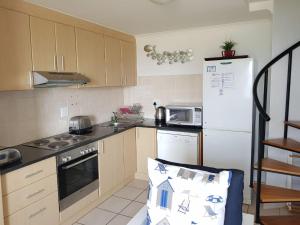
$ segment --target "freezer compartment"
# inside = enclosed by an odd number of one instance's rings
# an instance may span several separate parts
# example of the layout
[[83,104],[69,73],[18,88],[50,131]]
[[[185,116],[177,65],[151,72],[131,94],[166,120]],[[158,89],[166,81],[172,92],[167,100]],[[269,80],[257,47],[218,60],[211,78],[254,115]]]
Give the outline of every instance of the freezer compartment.
[[199,134],[195,133],[178,132],[158,130],[157,135],[158,158],[166,160],[173,162],[181,163],[198,165],[200,161],[199,157],[199,153],[200,139]]
[[249,186],[250,182],[251,155],[251,132],[238,132],[218,130],[214,130],[204,129],[203,140],[203,162],[204,166],[228,169],[238,169],[244,171],[244,203],[249,204],[251,203],[251,190]]

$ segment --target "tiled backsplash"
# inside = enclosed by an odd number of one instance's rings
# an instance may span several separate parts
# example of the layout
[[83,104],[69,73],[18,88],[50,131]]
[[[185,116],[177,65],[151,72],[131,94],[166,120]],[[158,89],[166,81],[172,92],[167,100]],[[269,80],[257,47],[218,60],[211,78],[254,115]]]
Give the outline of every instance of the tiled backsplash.
[[[46,137],[67,131],[69,118],[76,115],[86,115],[91,116],[93,123],[99,123],[109,120],[113,112],[125,103],[125,105],[130,105],[134,103],[141,103],[144,107],[145,117],[150,118],[154,117],[153,101],[156,100],[159,104],[164,105],[176,102],[202,102],[202,75],[174,75],[172,76],[142,76],[138,77],[138,84],[136,87],[118,88],[95,88],[79,89],[67,88],[37,89],[30,91],[0,92],[0,146],[11,146],[26,142],[35,139]],[[61,108],[68,108],[68,117],[61,118]]]
[[153,118],[154,114],[153,101],[157,101],[159,105],[164,105],[172,103],[189,102],[193,103],[196,102],[202,102],[202,75],[174,75],[170,76],[138,76],[138,84],[136,87],[124,88],[124,101],[125,105],[130,105],[134,103],[140,103],[144,106],[143,110],[146,118]]
[[[27,141],[52,135],[68,131],[68,122],[70,117],[77,115],[90,115],[93,123],[97,123],[107,121],[115,110],[122,105],[124,100],[122,88],[90,88],[86,89],[60,88],[55,88],[51,89],[38,89],[31,91],[0,92],[0,146],[10,146],[19,144]],[[60,108],[68,107],[68,117],[61,119]]]

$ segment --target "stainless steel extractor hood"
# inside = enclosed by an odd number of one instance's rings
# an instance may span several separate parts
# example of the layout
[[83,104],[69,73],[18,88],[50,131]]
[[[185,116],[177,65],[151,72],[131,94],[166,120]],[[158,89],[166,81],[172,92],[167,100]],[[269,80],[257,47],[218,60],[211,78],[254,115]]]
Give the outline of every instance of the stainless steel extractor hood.
[[70,86],[80,84],[80,85],[88,83],[90,80],[86,77],[83,75],[79,73],[56,72],[35,71],[34,70],[32,74],[33,78],[33,85],[35,88],[54,87],[59,87]]

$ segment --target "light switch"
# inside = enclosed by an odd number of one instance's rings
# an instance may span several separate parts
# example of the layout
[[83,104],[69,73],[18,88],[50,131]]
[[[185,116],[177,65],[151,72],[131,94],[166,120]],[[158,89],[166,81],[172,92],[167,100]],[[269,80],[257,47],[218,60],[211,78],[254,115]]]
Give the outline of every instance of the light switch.
[[66,120],[68,117],[68,107],[61,107],[60,110],[60,119],[62,120]]

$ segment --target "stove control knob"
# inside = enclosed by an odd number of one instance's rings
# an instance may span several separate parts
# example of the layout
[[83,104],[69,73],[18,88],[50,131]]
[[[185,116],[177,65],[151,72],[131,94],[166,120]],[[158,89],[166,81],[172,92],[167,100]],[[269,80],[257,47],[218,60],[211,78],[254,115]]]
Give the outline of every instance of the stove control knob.
[[96,151],[96,148],[94,147],[92,147],[92,151]]
[[67,156],[67,160],[69,161],[73,158],[71,156]]
[[81,150],[80,153],[82,155],[86,154],[85,153],[84,150]]
[[68,160],[65,156],[63,159],[62,157],[62,162],[67,162]]
[[86,150],[83,151],[87,154],[89,152],[87,148]]
[[87,149],[90,151],[88,152],[92,152],[92,148]]

